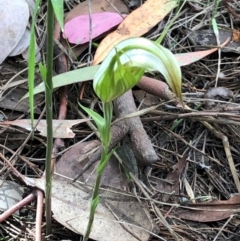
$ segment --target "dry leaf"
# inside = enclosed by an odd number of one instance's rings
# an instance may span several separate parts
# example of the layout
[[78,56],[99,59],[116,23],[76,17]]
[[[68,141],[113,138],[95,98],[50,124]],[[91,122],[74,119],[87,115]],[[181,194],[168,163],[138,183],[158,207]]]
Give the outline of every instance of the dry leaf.
[[[90,1],[91,5],[91,11],[92,13],[111,12],[117,13],[128,14],[128,10],[127,6],[122,2],[124,1],[114,0],[107,1],[105,0],[92,0]],[[88,1],[85,1],[80,3],[65,15],[65,23],[69,22],[69,21],[78,16],[88,14],[89,10]],[[73,57],[72,55],[73,58],[77,57],[87,49],[89,45],[88,43],[84,44],[83,44],[75,46],[74,47],[70,53],[74,52]],[[65,42],[63,42],[64,47],[67,49],[70,45]]]
[[[139,240],[148,240],[149,234],[139,228],[126,224],[130,223],[152,231],[153,226],[155,228],[148,212],[137,200],[135,197],[125,196],[123,191],[128,187],[128,181],[124,173],[122,173],[118,162],[113,155],[110,159],[102,176],[101,185],[109,191],[101,191],[100,198],[100,203],[97,208],[95,221],[91,235],[91,238],[100,241],[138,240],[122,227],[114,215],[116,215]],[[57,183],[57,190],[55,190],[55,181],[53,185],[53,201],[54,205],[53,209],[54,217],[60,223],[78,233],[83,234],[87,225],[92,189],[82,185],[68,183],[61,177],[55,175],[54,179],[63,181],[64,185]],[[99,146],[100,142],[95,140],[78,144],[65,153],[55,165],[55,174],[60,174],[63,176],[73,178],[77,176]],[[96,178],[96,167],[99,163],[95,163],[80,177],[80,181],[85,182],[89,185],[94,186]],[[116,191],[111,193],[111,188]]]
[[195,200],[195,196],[191,186],[186,178],[186,176],[183,180],[183,181],[185,188],[186,192],[188,195],[188,196],[192,202],[193,203],[197,202]]
[[[90,1],[91,7],[91,11],[92,13],[109,12],[116,12],[128,14],[128,9],[126,5],[121,1],[117,0],[108,0],[110,1],[102,0],[92,0]],[[84,15],[89,13],[89,8],[88,1],[85,1],[80,3],[70,11],[67,13],[66,14],[65,19],[65,23],[66,23],[72,19],[81,15]]]
[[[80,119],[76,120],[53,120],[53,138],[72,138],[76,135],[69,129],[74,125],[88,121],[90,119]],[[8,121],[4,121],[0,123],[2,125],[11,125],[18,126],[30,131],[32,130],[31,125],[31,120],[29,119],[18,119],[20,120]],[[46,120],[40,120],[36,128],[40,133],[40,135],[47,137],[46,123]],[[35,126],[38,120],[34,120],[34,126]]]
[[232,36],[232,40],[235,42],[239,42],[240,40],[240,31],[235,29],[233,29]]
[[[7,84],[1,86],[0,88],[0,92],[2,91],[1,95],[0,93],[1,99],[0,104],[0,108],[5,109],[17,111],[27,113],[29,110],[29,98],[25,99],[19,103],[19,100],[28,92],[25,88],[20,88],[19,85],[25,82],[27,82],[27,78],[25,81],[24,79],[22,83],[19,79],[19,81],[15,81],[11,83],[5,83]],[[36,105],[41,102],[44,97],[41,93],[40,95],[35,95],[34,98]],[[40,108],[36,107],[34,110],[34,113],[40,114],[41,112]],[[4,65],[4,69],[8,68],[12,69],[10,65],[5,62]],[[13,87],[18,86],[18,89]]]
[[[202,51],[199,51],[187,53],[175,54],[175,56],[178,61],[180,66],[183,66],[188,65],[197,61],[218,50],[218,48],[215,48],[206,50]],[[221,47],[225,46],[229,43],[230,39],[231,38],[227,38],[221,45]]]
[[[10,56],[16,56],[22,54],[22,57],[27,61],[28,61],[29,55],[28,51],[29,53],[30,36],[30,29],[28,28],[26,28],[24,33],[17,45],[15,47],[9,55]],[[41,53],[40,55],[39,51],[40,50],[36,42],[35,43],[35,48],[36,60],[35,58],[36,63],[40,61],[41,59]]]
[[137,37],[141,36],[147,32],[161,21],[177,4],[177,1],[161,0],[148,0],[142,5],[134,11],[120,24],[116,30],[105,37],[100,44],[95,54],[93,64],[99,64],[106,56],[113,47],[120,42],[128,38],[133,37]]
[[[65,24],[64,29],[63,38],[68,39],[68,41],[72,44],[83,44],[89,42],[90,39],[94,39],[98,37],[117,26],[118,25],[122,22],[124,18],[117,13],[109,12],[104,12],[100,13],[92,13],[91,18],[91,24],[92,28],[91,37],[89,33],[90,27],[90,18],[89,14],[81,15],[72,19]],[[78,30],[81,29],[81,31]]]
[[[215,88],[211,88],[205,93],[204,98],[208,100],[205,101],[205,108],[208,109],[212,109],[217,106],[222,103],[220,103],[213,101],[212,101],[208,99],[217,100],[222,100],[226,101],[232,99],[233,99],[234,95],[232,91],[229,89],[225,87],[213,87]],[[226,103],[225,104],[226,106]]]
[[[152,182],[156,184],[155,188],[161,192],[170,193],[174,192],[175,194],[179,194],[179,187],[180,177],[186,165],[186,160],[187,156],[185,156],[179,160],[174,166],[172,166],[173,171],[169,172],[167,176],[165,181],[154,177],[150,177],[150,181],[154,181]],[[164,194],[162,198],[162,201],[166,202],[169,200],[170,196],[171,195],[165,194]]]
[[0,43],[1,41],[0,50],[0,65],[5,59],[12,51],[18,43],[23,35],[25,30],[28,23],[29,15],[29,10],[28,5],[25,0],[18,0],[10,1],[0,0],[0,14],[1,12],[0,19]]
[[187,206],[185,209],[181,208],[181,210],[178,209],[175,214],[179,218],[195,221],[202,222],[210,222],[222,220],[237,212],[239,212],[240,204],[240,195],[236,195],[225,201],[216,201],[193,204],[189,204],[185,206]]
[[[4,211],[8,209],[17,203],[22,200],[22,197],[25,189],[18,184],[14,182],[8,181],[0,180],[1,183],[0,184],[1,185],[0,192],[0,210]],[[19,214],[19,211],[18,211],[14,214]]]
[[[152,231],[152,225],[147,216],[142,205],[138,202],[136,198],[119,192],[112,192],[109,190],[100,190],[100,202],[96,210],[93,226],[90,236],[91,239],[102,241],[117,241],[121,240],[128,241],[136,241],[138,240],[145,241],[149,240],[150,234],[146,230]],[[80,184],[57,180],[53,180],[52,195],[52,204],[53,217],[64,226],[79,234],[84,234],[87,226],[88,220],[92,189]],[[132,233],[136,236],[134,237],[131,233]]]
[[141,106],[141,110],[143,107],[156,105],[159,104],[159,98],[153,95],[149,94],[142,90],[136,90],[132,91],[133,93],[133,95],[140,104],[141,102],[142,108]]
[[[200,48],[206,46],[206,47],[213,46],[217,46],[217,43],[215,34],[213,30],[214,29],[200,29],[202,30],[193,31],[189,33],[189,36],[198,44]],[[234,52],[238,54],[239,54],[239,50],[240,42],[234,42],[238,39],[235,39],[236,35],[235,37],[233,33],[235,31],[230,29],[219,29],[219,41],[222,42],[229,38],[233,40],[231,41],[229,41],[226,46],[221,49],[222,52]],[[195,49],[199,48],[195,46]]]
[[[73,178],[77,177],[92,156],[95,152],[100,146],[100,142],[96,140],[92,141],[77,144],[72,148],[65,152],[55,166],[55,172],[62,175],[66,177]],[[103,174],[102,173],[101,185],[106,187],[110,187],[115,189],[126,190],[129,184],[125,174],[121,172],[118,161],[112,156],[109,161]],[[83,182],[87,182],[88,185],[94,185],[96,177],[95,173],[97,162],[96,162],[87,170],[83,174],[78,180]],[[68,157],[71,156],[71,159]]]

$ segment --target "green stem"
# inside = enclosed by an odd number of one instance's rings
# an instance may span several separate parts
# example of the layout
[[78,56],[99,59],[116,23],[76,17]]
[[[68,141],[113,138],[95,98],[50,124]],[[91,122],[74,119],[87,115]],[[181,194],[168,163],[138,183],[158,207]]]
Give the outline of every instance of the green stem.
[[103,107],[103,112],[105,123],[104,137],[102,137],[104,148],[106,148],[107,149],[110,143],[111,137],[111,123],[112,119],[113,107],[112,102],[104,102],[102,103]]
[[[97,205],[94,208],[92,204],[98,199],[99,195],[99,190],[101,182],[101,178],[102,176],[103,170],[97,172],[97,177],[96,179],[94,188],[92,196],[90,212],[89,217],[87,228],[87,229],[84,236],[83,241],[87,241],[90,235],[94,219],[95,213],[95,212]],[[107,150],[103,148],[101,156],[101,159],[99,165],[105,161],[106,161],[107,155]]]
[[47,58],[46,56],[47,64],[47,70],[45,86],[46,86],[45,91],[46,116],[47,126],[47,138],[46,159],[45,166],[46,180],[45,195],[46,217],[46,234],[48,235],[52,233],[51,226],[51,194],[52,182],[51,163],[52,155],[53,141],[52,118],[52,81],[53,59],[53,43],[54,21],[54,13],[52,4],[51,0],[48,0],[47,17]]
[[103,102],[103,114],[105,122],[104,130],[103,133],[100,133],[103,146],[100,162],[97,169],[97,176],[92,196],[91,205],[88,223],[86,232],[85,233],[83,241],[87,241],[90,235],[94,219],[95,211],[97,207],[99,200],[99,189],[100,187],[102,174],[109,159],[111,154],[108,154],[108,150],[111,138],[111,125],[112,115],[113,109],[112,102]]

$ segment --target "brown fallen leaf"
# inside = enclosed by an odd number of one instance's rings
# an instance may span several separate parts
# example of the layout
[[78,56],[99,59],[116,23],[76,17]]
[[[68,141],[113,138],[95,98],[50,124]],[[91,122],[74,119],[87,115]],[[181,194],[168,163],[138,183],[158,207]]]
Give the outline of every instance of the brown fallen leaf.
[[[0,108],[5,109],[17,111],[27,113],[29,110],[29,100],[27,99],[24,100],[19,103],[19,101],[28,91],[25,89],[19,87],[15,88],[13,88],[15,83],[16,82],[12,82],[13,86],[9,85],[5,87],[6,86],[1,86],[0,88],[0,92],[3,91],[1,98],[0,104]],[[44,95],[40,94],[41,95],[35,95],[34,97],[34,101],[36,105],[38,104],[44,99]],[[39,114],[42,112],[41,111],[37,106],[34,110],[35,113]],[[4,61],[3,68],[0,70],[4,72],[5,67],[9,66],[10,65],[6,65]],[[17,81],[16,81],[17,84],[19,82]],[[10,68],[13,69],[13,68],[14,67]]]
[[[90,119],[78,119],[76,120],[53,120],[53,138],[73,138],[75,135],[70,128],[74,125],[88,121]],[[18,119],[20,120],[8,121],[4,121],[0,122],[1,125],[11,125],[18,126],[25,129],[30,131],[32,130],[31,125],[31,120],[29,119]],[[46,138],[47,134],[46,125],[46,120],[40,120],[36,128],[40,133],[40,135],[45,136]],[[35,126],[38,120],[34,120],[34,126]]]
[[[147,216],[142,205],[137,200],[135,197],[130,196],[126,193],[118,192],[105,189],[100,191],[100,200],[96,212],[92,230],[90,236],[91,239],[102,241],[117,241],[121,240],[130,241],[135,241],[140,240],[145,241],[149,240],[150,233],[146,231],[152,231],[152,225]],[[82,184],[75,183],[71,184],[70,182],[59,180],[53,180],[52,193],[52,210],[54,219],[69,229],[70,229],[76,233],[84,234],[87,226],[90,206],[92,189]]]
[[[100,143],[97,139],[93,141],[90,141],[78,144],[73,147],[64,153],[57,163],[55,165],[55,172],[62,175],[66,177],[73,178],[77,177],[78,175],[98,148],[100,148]],[[115,189],[126,190],[128,186],[128,182],[126,178],[125,174],[120,171],[119,164],[117,160],[112,156],[106,167],[106,168],[102,176],[101,184],[104,186],[110,187]],[[98,163],[99,162],[95,162],[88,170],[86,170],[78,180],[84,182],[85,182],[89,185],[94,185],[96,177],[94,170],[95,170]]]
[[236,195],[225,201],[219,201],[221,200],[208,202],[193,204],[188,204],[186,205],[186,209],[181,208],[176,210],[175,215],[179,218],[195,221],[202,222],[210,222],[222,220],[237,212],[239,212],[240,206],[240,195]]
[[[179,187],[180,177],[186,165],[186,160],[187,156],[185,156],[179,160],[176,164],[172,166],[172,170],[174,171],[169,172],[169,173],[166,178],[167,181],[165,181],[152,177],[150,177],[150,181],[154,181],[152,182],[155,183],[155,188],[161,192],[170,193],[174,192],[174,194],[179,194]],[[171,196],[167,194],[164,194],[162,198],[162,200],[163,202],[167,202]]]
[[113,47],[118,43],[130,37],[137,37],[141,36],[147,32],[158,23],[177,5],[177,1],[159,0],[148,0],[124,19],[124,21],[120,24],[116,30],[105,37],[100,44],[95,54],[93,64],[95,65],[100,63],[106,56]]
[[[101,190],[100,199],[100,203],[98,206],[91,235],[91,239],[108,241],[109,240],[115,241],[122,240],[148,240],[150,234],[140,229],[144,228],[152,231],[156,229],[147,210],[138,202],[136,198],[123,191],[127,189],[129,183],[124,173],[122,172],[118,162],[113,155],[110,159],[102,176],[101,185],[106,191]],[[84,166],[99,147],[100,142],[96,140],[77,144],[65,153],[55,165],[55,174],[54,179],[56,181],[57,189],[55,192],[55,181],[53,183],[53,200],[54,206],[52,209],[55,219],[66,227],[71,229],[75,232],[83,234],[87,225],[92,189],[84,185],[79,186],[77,183],[72,184],[66,181],[66,177],[73,178],[79,174]],[[80,177],[80,181],[92,186],[95,184],[96,174],[95,169],[99,163],[95,163]],[[124,222],[124,228],[119,221]],[[63,181],[63,185],[58,181]],[[131,224],[137,225],[133,227]]]
[[[198,44],[201,48],[205,46],[217,46],[216,36],[215,35],[213,30],[211,29],[204,29],[202,30],[192,31],[189,35],[194,41],[194,42]],[[239,54],[239,50],[240,42],[234,41],[235,39],[234,30],[230,29],[229,30],[223,29],[219,29],[219,41],[222,42],[226,40],[228,38],[229,38],[233,41],[229,41],[229,43],[220,50],[223,52],[234,52]]]
[[142,106],[143,107],[149,106],[156,105],[159,103],[159,98],[153,95],[149,94],[142,90],[136,90],[132,91],[133,93],[133,95]]
[[[124,13],[127,14],[128,13],[128,9],[126,5],[121,1],[117,0],[108,0],[110,1],[102,0],[92,0],[90,1],[91,7],[91,11],[92,13],[107,12],[118,12],[124,14]],[[65,23],[78,16],[88,14],[89,12],[89,6],[88,1],[85,1],[80,3],[65,15]]]
[[[218,50],[218,48],[215,48],[206,50],[202,51],[199,51],[187,53],[175,54],[175,56],[178,61],[180,66],[185,66],[195,62],[201,59]],[[228,38],[221,44],[221,48],[225,46],[229,43],[231,39],[229,38]]]

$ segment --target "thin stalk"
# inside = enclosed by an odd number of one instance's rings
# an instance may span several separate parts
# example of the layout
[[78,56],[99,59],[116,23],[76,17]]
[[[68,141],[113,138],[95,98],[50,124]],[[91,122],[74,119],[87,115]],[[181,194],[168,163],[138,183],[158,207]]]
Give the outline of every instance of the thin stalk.
[[112,102],[104,102],[102,103],[103,107],[103,111],[105,123],[105,127],[104,136],[102,139],[104,140],[104,148],[106,148],[107,149],[110,143],[111,137],[111,123],[112,119],[113,107]]
[[160,36],[155,42],[159,44],[161,44],[163,40],[169,31],[169,30],[171,27],[176,21],[176,20],[178,17],[182,9],[186,2],[186,0],[184,0],[183,4],[181,6],[178,10],[174,17],[171,20],[167,26],[168,27],[165,27],[163,32],[162,32]]
[[47,55],[46,59],[47,67],[47,71],[45,85],[45,97],[46,111],[47,133],[47,138],[46,157],[45,168],[46,178],[45,195],[46,217],[46,235],[50,235],[52,231],[51,226],[51,197],[52,179],[51,166],[51,162],[53,143],[52,117],[52,81],[53,59],[53,43],[54,21],[54,13],[52,4],[51,0],[48,0],[47,19]]
[[95,211],[99,202],[99,189],[100,187],[102,174],[111,155],[111,154],[108,153],[109,146],[111,139],[111,129],[110,131],[111,126],[113,107],[112,102],[103,102],[103,114],[105,122],[104,130],[103,133],[100,133],[103,146],[103,151],[102,149],[101,157],[97,170],[97,176],[92,196],[90,211],[88,223],[86,232],[85,233],[83,241],[87,241],[90,235],[94,219]]
[[33,92],[34,86],[35,66],[35,28],[36,18],[39,6],[41,1],[39,0],[37,0],[35,5],[34,12],[32,16],[31,32],[30,41],[29,50],[28,75],[29,96],[30,115],[31,117],[31,126],[33,129],[34,125],[34,96]]
[[[99,171],[97,171],[97,177],[96,179],[94,188],[92,196],[91,205],[89,217],[87,228],[87,229],[84,236],[83,241],[87,241],[89,238],[91,231],[94,219],[95,213],[96,208],[98,203],[97,202],[95,206],[93,205],[92,204],[98,199],[99,195],[99,190],[101,182],[101,178],[102,176],[103,170]],[[101,160],[100,161],[99,166],[106,160],[107,156],[107,150],[103,148],[101,156]]]

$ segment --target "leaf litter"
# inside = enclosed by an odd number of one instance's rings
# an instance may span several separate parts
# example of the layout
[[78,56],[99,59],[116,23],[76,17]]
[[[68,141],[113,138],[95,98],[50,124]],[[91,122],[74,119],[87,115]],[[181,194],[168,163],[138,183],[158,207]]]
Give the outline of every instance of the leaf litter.
[[[189,37],[184,28],[182,29],[177,21],[170,29],[163,43],[178,55],[187,53],[187,59],[181,63],[192,63],[190,67],[186,65],[182,67],[184,80],[183,89],[185,101],[195,110],[188,110],[184,114],[189,117],[179,118],[173,116],[180,111],[172,102],[164,103],[156,109],[144,113],[144,126],[155,145],[158,154],[163,158],[161,162],[154,164],[152,172],[149,178],[152,201],[158,203],[159,210],[153,209],[153,204],[149,201],[148,209],[161,230],[160,237],[166,240],[171,240],[173,236],[162,219],[159,211],[163,213],[170,226],[181,240],[202,240],[213,239],[220,235],[223,240],[238,240],[239,229],[238,225],[239,197],[235,194],[237,189],[232,179],[234,173],[230,170],[228,160],[229,154],[225,152],[224,139],[230,147],[234,162],[237,163],[239,154],[238,146],[240,134],[237,124],[240,120],[237,116],[239,108],[238,92],[239,84],[237,66],[233,63],[238,56],[223,54],[221,69],[222,73],[219,83],[219,87],[224,87],[231,91],[234,97],[226,102],[231,102],[234,106],[225,106],[212,110],[204,109],[204,94],[214,85],[216,69],[217,57],[208,46],[196,46]],[[184,7],[191,18],[191,22],[183,12],[185,28],[195,31],[203,27],[202,17],[211,12],[210,7],[198,8],[197,14],[192,12],[193,7],[190,3]],[[28,154],[33,162],[39,163],[38,169],[44,165],[38,161],[41,150],[38,146],[43,146],[44,139],[38,139],[40,144],[30,149],[28,145],[24,147],[24,151],[21,155]],[[11,158],[13,154],[6,152],[5,148],[10,145],[12,134],[6,133],[11,129],[7,128],[3,130],[1,144],[4,154]],[[92,131],[87,128],[80,128],[76,133],[75,139],[68,142],[69,146],[74,141],[80,140]],[[179,172],[172,171],[174,165],[180,164],[183,157],[181,154],[185,152],[186,148],[191,148],[185,164],[179,167]],[[89,173],[93,171],[94,165],[81,180],[90,182],[95,177]],[[29,176],[40,177],[25,165],[24,174]],[[76,188],[81,190],[81,195],[88,198],[91,194],[81,185]],[[85,165],[92,156],[85,153],[86,158],[78,158],[79,162]],[[93,103],[93,97],[87,92],[83,100],[87,103]],[[218,21],[225,24],[227,12],[216,17]],[[164,25],[158,24],[153,28],[157,37]],[[64,220],[65,225],[69,225],[76,216],[72,215],[68,220]],[[204,56],[200,57],[199,52],[213,53],[208,57]],[[72,119],[76,119],[76,113],[70,109]],[[56,182],[56,187],[63,182],[68,188],[68,184],[61,180]],[[160,179],[164,180],[166,184],[159,188]],[[9,72],[0,72],[7,80]],[[174,130],[175,134],[165,131],[168,129]],[[158,79],[157,75],[146,80]],[[65,160],[70,159],[72,154],[68,154],[69,158],[65,157]],[[205,156],[211,157],[206,163]],[[69,96],[70,100],[74,102],[73,96]],[[220,102],[217,98],[213,97],[215,102]],[[112,208],[109,204],[106,212]],[[18,143],[23,143],[14,136]],[[226,7],[219,7],[224,11]],[[221,42],[227,40],[225,36]],[[219,114],[226,114],[219,118]],[[168,16],[163,22],[168,21]],[[60,206],[65,201],[61,200]],[[171,177],[171,173],[177,176]],[[240,166],[236,165],[237,171]],[[111,216],[114,220],[118,218]],[[181,43],[181,49],[178,48]],[[194,52],[198,53],[192,56]],[[78,162],[73,165],[77,166]],[[141,194],[140,190],[136,191]],[[213,129],[209,129],[212,125]]]
[[[110,30],[114,27],[116,26],[123,21],[123,17],[118,13],[105,12],[101,13],[94,13],[91,15],[92,31],[92,36],[89,35],[90,24],[90,19],[89,15],[81,15],[72,19],[65,24],[64,29],[63,37],[67,39],[70,43],[80,45],[78,44],[83,44],[90,41],[89,36],[93,39]],[[81,29],[81,31],[78,30]]]
[[[0,11],[1,13],[0,18],[1,22],[0,31],[0,38],[1,44],[0,49],[1,55],[0,60],[0,64],[4,61],[7,56],[11,53],[18,43],[22,37],[26,28],[28,22],[29,14],[28,4],[23,0],[9,1],[0,0]],[[21,9],[21,11],[18,10]]]
[[[105,188],[101,192],[100,204],[97,209],[97,214],[90,238],[97,240],[117,240],[121,239],[128,240],[148,240],[153,228],[151,218],[144,203],[140,203],[131,193],[127,192],[128,186],[127,178],[119,166],[117,160],[112,156],[103,174],[101,187]],[[88,142],[80,143],[69,150],[60,158],[55,167],[55,171],[56,175],[53,182],[53,200],[54,204],[53,208],[54,218],[67,227],[83,235],[86,228],[91,198],[91,188],[87,187],[82,184],[72,183],[67,179],[77,176],[78,174],[94,153],[92,151],[97,147],[98,149],[100,144],[97,140]],[[87,170],[80,178],[80,182],[91,186],[94,185],[96,176],[95,174],[96,164]],[[71,161],[68,160],[71,155]],[[67,195],[69,199],[66,200]]]
[[[77,120],[53,120],[53,137],[56,138],[72,138],[76,135],[69,129],[74,125],[79,124],[87,121],[90,119],[82,120],[84,119],[79,119]],[[32,129],[31,124],[31,120],[29,119],[19,119],[21,120],[7,121],[3,121],[2,120],[1,125],[12,125],[16,126],[21,127],[29,131],[33,130]],[[43,120],[37,121],[39,120],[34,120],[35,131],[36,130],[38,130],[42,136],[47,136],[46,120],[41,119]]]
[[[30,38],[30,32],[28,28],[29,12],[29,6],[31,9],[32,1],[27,2],[24,0],[17,0],[12,2],[8,2],[1,0],[0,3],[0,10],[1,14],[0,19],[1,19],[0,36],[1,43],[0,50],[1,51],[0,64],[9,56],[16,56],[22,54],[24,59],[28,61],[28,49]],[[40,61],[40,57],[39,50],[37,45],[36,53],[37,57],[36,62]],[[18,10],[21,9],[21,11]]]
[[[150,235],[149,231],[151,231],[151,223],[147,221],[148,218],[145,213],[142,205],[138,202],[134,196],[132,197],[121,192],[112,192],[109,190],[102,190],[100,194],[101,198],[97,209],[92,231],[90,237],[95,240],[103,241],[118,240],[123,239],[128,241],[143,240],[148,240]],[[88,188],[84,185],[80,185],[76,183],[72,184],[66,181],[53,180],[53,200],[54,204],[52,210],[54,214],[54,218],[64,226],[80,234],[84,234],[87,224],[91,199],[91,192],[92,188]]]

